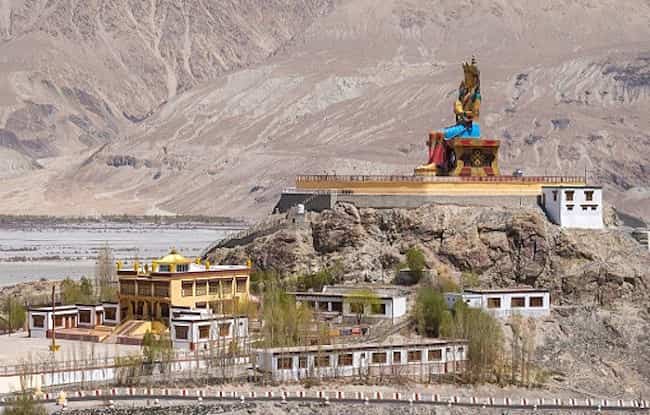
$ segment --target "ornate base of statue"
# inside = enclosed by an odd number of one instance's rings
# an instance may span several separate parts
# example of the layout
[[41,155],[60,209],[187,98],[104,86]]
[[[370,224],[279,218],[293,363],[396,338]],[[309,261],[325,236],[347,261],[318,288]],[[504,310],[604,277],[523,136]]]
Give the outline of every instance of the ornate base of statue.
[[429,157],[430,163],[416,168],[414,173],[419,176],[449,176],[478,177],[499,176],[498,154],[500,141],[491,139],[457,138],[446,141],[440,132],[431,132],[429,140]]

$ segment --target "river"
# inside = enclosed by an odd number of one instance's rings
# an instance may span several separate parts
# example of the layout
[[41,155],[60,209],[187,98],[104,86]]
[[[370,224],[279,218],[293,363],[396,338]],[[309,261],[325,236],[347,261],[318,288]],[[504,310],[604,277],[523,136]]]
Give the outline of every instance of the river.
[[115,260],[131,260],[135,258],[142,260],[150,260],[166,254],[171,248],[175,248],[187,257],[196,257],[209,244],[241,229],[210,224],[192,223],[180,223],[165,225],[150,223],[129,224],[125,223],[91,223],[85,224],[36,226],[32,224],[25,226],[0,226],[0,285],[7,285],[41,279],[61,279],[67,277],[76,279],[93,275],[98,249],[107,244],[112,251]]

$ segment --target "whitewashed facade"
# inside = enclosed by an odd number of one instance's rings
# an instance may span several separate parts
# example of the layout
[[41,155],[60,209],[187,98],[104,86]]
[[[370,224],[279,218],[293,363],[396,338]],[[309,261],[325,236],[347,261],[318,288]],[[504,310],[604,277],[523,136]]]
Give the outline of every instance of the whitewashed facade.
[[78,312],[76,305],[70,305],[66,306],[57,306],[54,311],[51,306],[36,307],[28,309],[28,329],[29,337],[40,338],[49,338],[54,327],[58,329],[75,327],[77,326]]
[[604,228],[602,198],[602,188],[591,186],[542,186],[542,206],[550,220],[554,223],[564,228],[600,229]]
[[340,314],[347,317],[353,317],[361,315],[372,318],[385,319],[399,319],[407,315],[407,297],[397,289],[391,288],[377,288],[371,289],[373,296],[372,301],[365,301],[354,295],[360,291],[360,287],[325,286],[321,292],[298,292],[294,293],[297,302],[308,305],[316,312],[321,313]]
[[549,291],[545,289],[523,288],[514,288],[512,289],[467,289],[462,293],[445,293],[445,299],[448,307],[452,308],[457,301],[463,301],[470,307],[483,309],[496,317],[503,318],[518,314],[525,317],[541,317],[550,315],[550,295]]
[[244,316],[222,315],[213,314],[210,309],[193,309],[182,307],[171,307],[170,331],[173,347],[178,350],[206,350],[212,347],[221,348],[230,348],[234,344],[242,347],[248,340],[248,318]]
[[275,381],[296,381],[309,378],[328,378],[362,376],[376,377],[387,376],[400,376],[419,379],[425,379],[450,373],[459,373],[464,371],[467,357],[467,342],[462,340],[423,339],[413,341],[390,343],[371,343],[345,344],[262,349],[256,350],[256,366],[259,371],[269,376]]
[[40,338],[51,337],[52,328],[61,329],[86,328],[90,329],[100,326],[115,326],[119,324],[120,318],[120,311],[117,303],[107,302],[102,304],[86,305],[79,304],[71,305],[58,305],[54,307],[50,306],[33,307],[28,309],[28,331],[30,337]]

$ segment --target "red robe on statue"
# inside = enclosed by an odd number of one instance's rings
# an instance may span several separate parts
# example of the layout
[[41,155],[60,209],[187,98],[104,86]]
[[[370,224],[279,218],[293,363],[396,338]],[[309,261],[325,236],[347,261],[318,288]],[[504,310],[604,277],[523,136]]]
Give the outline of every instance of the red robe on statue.
[[437,133],[433,133],[430,135],[429,152],[429,164],[435,164],[436,166],[443,167],[445,166],[447,161],[446,158],[446,146],[442,134]]

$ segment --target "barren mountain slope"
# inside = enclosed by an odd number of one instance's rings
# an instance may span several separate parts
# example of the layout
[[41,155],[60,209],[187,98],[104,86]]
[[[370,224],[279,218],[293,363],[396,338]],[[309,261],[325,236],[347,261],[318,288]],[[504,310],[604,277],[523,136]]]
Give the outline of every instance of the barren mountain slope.
[[[215,70],[208,75],[192,78],[184,70],[187,54],[183,31],[172,25],[161,39],[168,41],[163,57],[178,56],[174,59],[154,59],[156,41],[138,43],[153,46],[150,62],[167,62],[175,71],[160,63],[152,85],[136,82],[122,101],[109,101],[119,133],[61,157],[40,162],[45,168],[7,180],[7,186],[0,190],[5,211],[41,210],[75,214],[88,208],[98,212],[187,212],[264,215],[276,201],[278,191],[300,173],[410,173],[424,158],[424,137],[429,130],[451,124],[451,105],[461,74],[459,63],[474,53],[478,55],[482,77],[484,135],[503,138],[502,162],[504,173],[521,166],[529,174],[584,174],[586,168],[591,181],[607,185],[607,200],[627,212],[650,220],[650,159],[647,109],[650,104],[650,6],[649,2],[604,0],[588,1],[509,2],[494,0],[468,1],[341,0],[331,5],[297,3],[281,17],[277,6],[256,14],[254,4],[236,21],[270,34],[289,26],[301,35],[264,63],[200,83],[227,68],[213,69],[209,58],[202,61],[202,71]],[[147,24],[133,26],[122,17],[113,19],[122,28],[108,31],[128,45],[128,40],[158,33]],[[209,41],[232,46],[230,26]],[[126,114],[142,117],[150,111],[152,115],[140,122],[127,121]],[[29,35],[55,41],[42,30]],[[108,77],[114,74],[114,65],[101,67]],[[119,56],[129,48],[113,47],[111,51]],[[249,14],[265,17],[248,25]],[[261,59],[265,53],[257,53],[244,63]],[[303,16],[296,26],[288,16]],[[224,9],[222,18],[232,17],[232,10]],[[29,111],[48,112],[48,108],[37,107]],[[134,66],[133,74],[149,73]],[[77,5],[87,14],[93,14],[81,3]],[[170,6],[167,13],[184,13]],[[60,141],[74,141],[68,133]],[[198,10],[186,10],[193,19]],[[17,81],[5,82],[14,89]],[[2,47],[15,45],[15,38]],[[129,56],[141,56],[136,49]],[[153,9],[144,7],[143,16]]]

